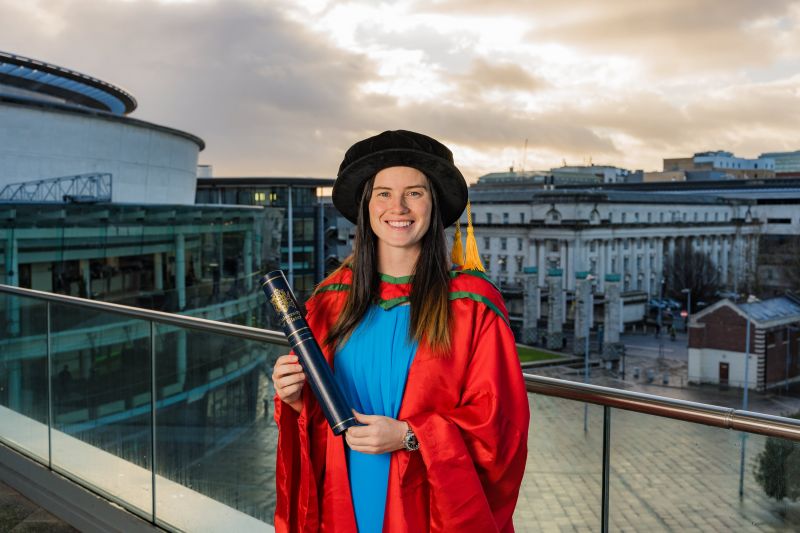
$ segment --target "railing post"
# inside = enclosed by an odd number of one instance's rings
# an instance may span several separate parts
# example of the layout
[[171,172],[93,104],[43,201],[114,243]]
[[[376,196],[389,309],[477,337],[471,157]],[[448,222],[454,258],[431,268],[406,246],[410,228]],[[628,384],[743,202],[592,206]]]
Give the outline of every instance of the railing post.
[[54,423],[52,372],[53,365],[52,358],[51,327],[51,302],[47,301],[46,304],[46,352],[47,366],[46,370],[47,388],[47,415],[48,425],[47,429],[48,447],[48,468],[52,471],[52,427]]
[[152,508],[152,522],[156,524],[156,457],[157,453],[156,446],[156,422],[157,400],[156,369],[156,359],[155,355],[156,351],[155,340],[155,323],[150,321],[150,330],[149,334],[150,342],[150,364],[151,398],[151,482]]
[[609,531],[609,502],[610,458],[610,439],[611,409],[609,406],[603,406],[603,429],[602,468],[602,485],[601,532],[606,533]]

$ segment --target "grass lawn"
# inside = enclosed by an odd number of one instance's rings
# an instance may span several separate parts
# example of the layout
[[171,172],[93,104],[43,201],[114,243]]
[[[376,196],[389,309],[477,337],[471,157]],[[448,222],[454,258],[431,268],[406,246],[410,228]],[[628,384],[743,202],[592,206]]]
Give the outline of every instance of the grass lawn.
[[548,352],[541,351],[534,348],[526,347],[521,347],[517,347],[520,362],[529,362],[560,358],[561,356]]

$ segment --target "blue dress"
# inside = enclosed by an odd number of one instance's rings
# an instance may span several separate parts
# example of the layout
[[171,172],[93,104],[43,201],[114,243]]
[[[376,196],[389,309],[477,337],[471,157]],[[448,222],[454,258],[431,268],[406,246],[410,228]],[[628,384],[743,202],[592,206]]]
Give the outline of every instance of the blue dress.
[[[409,370],[417,349],[417,342],[409,340],[410,305],[398,305],[386,310],[376,305],[372,305],[362,321],[334,357],[334,370],[336,379],[342,387],[353,408],[362,414],[379,415],[396,418],[399,412]],[[350,486],[359,533],[382,532],[391,454],[365,454],[346,448]]]

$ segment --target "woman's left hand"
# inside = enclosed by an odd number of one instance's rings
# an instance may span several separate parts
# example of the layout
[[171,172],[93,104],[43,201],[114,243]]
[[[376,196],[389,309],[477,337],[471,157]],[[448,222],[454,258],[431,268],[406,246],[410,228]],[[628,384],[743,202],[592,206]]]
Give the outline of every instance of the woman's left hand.
[[363,426],[353,426],[347,429],[345,436],[347,442],[351,449],[362,453],[373,454],[378,454],[391,452],[404,448],[403,441],[408,427],[407,423],[388,417],[377,415],[367,415],[359,413],[353,410],[356,420]]

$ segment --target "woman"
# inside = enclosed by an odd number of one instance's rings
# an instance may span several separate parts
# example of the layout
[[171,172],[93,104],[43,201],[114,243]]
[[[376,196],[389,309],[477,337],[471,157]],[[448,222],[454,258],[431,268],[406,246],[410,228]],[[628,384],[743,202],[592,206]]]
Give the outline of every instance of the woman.
[[[482,272],[471,224],[468,230],[466,267],[450,270],[443,229],[457,221],[467,204],[467,186],[448,149],[437,141],[418,132],[389,131],[355,144],[346,154],[333,189],[333,202],[343,215],[357,225],[354,252],[339,269],[322,282],[307,304],[307,319],[362,425],[348,429],[344,439],[333,436],[306,382],[295,355],[280,356],[273,372],[278,433],[276,531],[513,531],[512,517],[525,465],[529,407],[515,346],[503,300]],[[460,234],[452,256],[460,263]]]

